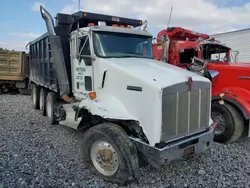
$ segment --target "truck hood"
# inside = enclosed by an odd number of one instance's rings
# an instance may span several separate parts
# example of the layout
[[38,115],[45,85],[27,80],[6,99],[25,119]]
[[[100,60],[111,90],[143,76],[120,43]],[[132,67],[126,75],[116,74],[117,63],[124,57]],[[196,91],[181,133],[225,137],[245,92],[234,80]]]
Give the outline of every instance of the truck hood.
[[164,87],[176,84],[177,83],[185,82],[189,79],[187,78],[191,76],[193,81],[199,81],[210,82],[207,78],[203,77],[191,72],[181,68],[165,63],[151,59],[141,58],[111,58],[103,60],[108,64],[112,64],[112,66],[114,66],[118,69],[123,69],[123,71],[134,76],[136,75],[138,78],[142,79],[147,80],[153,84],[155,85],[159,85],[160,87]]

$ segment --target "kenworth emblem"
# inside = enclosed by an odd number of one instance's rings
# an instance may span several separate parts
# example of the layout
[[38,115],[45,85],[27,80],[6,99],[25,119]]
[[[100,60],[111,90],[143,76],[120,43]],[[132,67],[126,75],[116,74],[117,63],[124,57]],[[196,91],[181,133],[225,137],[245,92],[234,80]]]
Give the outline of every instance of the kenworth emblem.
[[192,78],[193,77],[188,77],[187,85],[188,89],[188,91],[190,91],[192,86],[193,81]]

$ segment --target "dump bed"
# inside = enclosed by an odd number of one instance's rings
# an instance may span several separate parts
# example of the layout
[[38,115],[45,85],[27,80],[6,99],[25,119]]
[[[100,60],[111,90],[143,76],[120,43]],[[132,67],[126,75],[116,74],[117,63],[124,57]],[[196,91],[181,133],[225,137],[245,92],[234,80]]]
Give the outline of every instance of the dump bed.
[[0,80],[22,81],[26,78],[30,77],[29,76],[29,66],[28,57],[26,53],[24,52],[14,51],[0,50]]

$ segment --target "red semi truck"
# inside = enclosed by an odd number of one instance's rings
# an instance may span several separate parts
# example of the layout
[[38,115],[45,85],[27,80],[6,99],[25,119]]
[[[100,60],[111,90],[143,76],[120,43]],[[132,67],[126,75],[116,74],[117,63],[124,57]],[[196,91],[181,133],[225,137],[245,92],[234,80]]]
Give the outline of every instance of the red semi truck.
[[156,41],[153,45],[153,50],[154,58],[160,61],[162,61],[193,71],[209,78],[212,83],[212,94],[211,113],[212,119],[218,123],[215,133],[215,137],[214,140],[221,143],[228,143],[233,142],[244,136],[249,136],[250,134],[249,126],[250,106],[250,87],[249,83],[250,77],[250,63],[237,63],[238,52],[235,53],[231,48],[217,41],[212,37],[208,35],[195,32],[179,27],[173,27],[162,30],[158,33]]

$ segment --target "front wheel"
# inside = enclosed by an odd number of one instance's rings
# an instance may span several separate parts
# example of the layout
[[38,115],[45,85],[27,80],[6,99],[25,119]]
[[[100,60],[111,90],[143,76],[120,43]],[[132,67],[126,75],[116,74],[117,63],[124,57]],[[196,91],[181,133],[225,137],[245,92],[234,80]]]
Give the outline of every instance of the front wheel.
[[109,182],[116,183],[122,185],[131,177],[138,178],[138,170],[139,166],[138,161],[138,155],[136,147],[128,137],[127,135],[118,125],[110,123],[104,123],[95,126],[91,128],[84,134],[82,150],[84,162],[91,172],[96,175]]
[[244,129],[244,124],[243,117],[237,109],[233,106],[227,103],[221,105],[217,102],[213,102],[211,106],[211,117],[214,121],[218,123],[218,124],[215,130],[215,135],[214,140],[215,142],[224,143],[231,143],[236,141],[242,136]]

